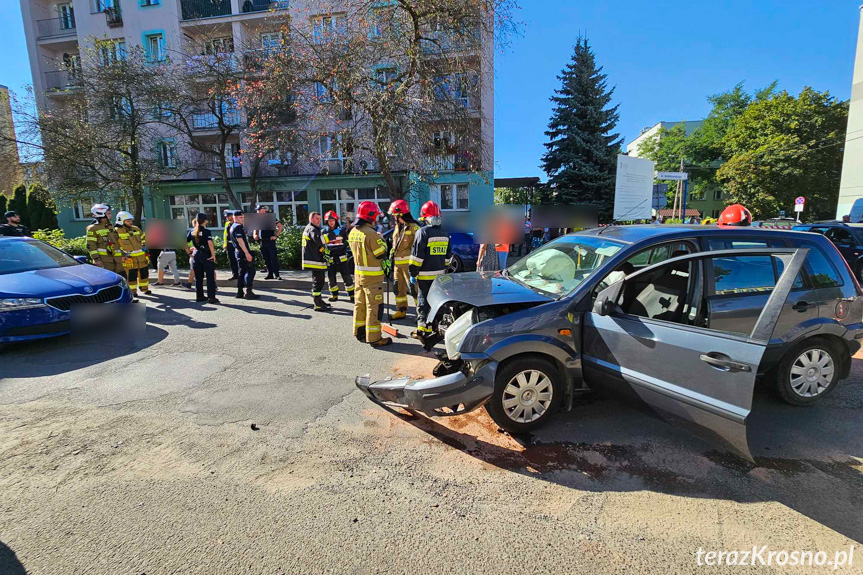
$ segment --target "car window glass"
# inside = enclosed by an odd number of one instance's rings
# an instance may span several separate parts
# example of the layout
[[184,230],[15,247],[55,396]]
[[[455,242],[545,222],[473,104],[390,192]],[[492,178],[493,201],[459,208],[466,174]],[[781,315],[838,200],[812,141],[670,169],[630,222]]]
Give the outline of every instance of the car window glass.
[[850,232],[841,228],[831,228],[825,235],[837,245],[854,245],[854,238]]
[[822,227],[813,227],[808,230],[808,231],[814,233],[818,233],[823,235],[827,232],[828,228]]
[[773,262],[771,256],[730,256],[713,258],[714,294],[721,295],[747,293],[757,293],[771,291],[775,286],[776,281]]
[[693,271],[698,265],[690,260],[662,266],[646,275],[642,275],[624,283],[618,303],[620,310],[625,314],[641,317],[678,323],[689,323],[690,318],[694,318],[695,314],[691,311],[690,300],[693,284],[697,275]]
[[813,287],[818,288],[823,288],[834,287],[842,285],[841,277],[836,269],[828,259],[820,248],[808,242],[801,245],[811,249],[807,257],[808,270]]
[[712,251],[720,250],[754,248],[768,247],[768,244],[766,240],[759,240],[752,238],[724,239],[712,238],[708,240],[708,249]]

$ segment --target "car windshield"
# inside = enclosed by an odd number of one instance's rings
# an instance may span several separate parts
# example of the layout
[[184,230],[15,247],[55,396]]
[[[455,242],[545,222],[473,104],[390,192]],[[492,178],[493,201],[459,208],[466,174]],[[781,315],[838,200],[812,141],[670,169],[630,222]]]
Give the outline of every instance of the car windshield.
[[624,247],[623,244],[599,237],[574,235],[562,237],[542,247],[515,263],[507,269],[507,275],[518,282],[555,297],[569,294],[605,262]]
[[76,260],[59,250],[39,241],[29,241],[8,240],[0,242],[0,275],[16,273],[35,270],[48,269],[80,265]]

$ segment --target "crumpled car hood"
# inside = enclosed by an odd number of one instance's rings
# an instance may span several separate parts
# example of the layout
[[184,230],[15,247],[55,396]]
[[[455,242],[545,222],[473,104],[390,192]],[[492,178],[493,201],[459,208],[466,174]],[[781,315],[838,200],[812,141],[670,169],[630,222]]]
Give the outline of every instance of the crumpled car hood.
[[546,303],[554,300],[550,297],[542,295],[514,281],[503,276],[498,272],[473,272],[446,275],[438,278],[430,289],[428,299],[431,308],[429,318],[435,318],[440,307],[446,303],[456,301],[476,307],[517,303]]

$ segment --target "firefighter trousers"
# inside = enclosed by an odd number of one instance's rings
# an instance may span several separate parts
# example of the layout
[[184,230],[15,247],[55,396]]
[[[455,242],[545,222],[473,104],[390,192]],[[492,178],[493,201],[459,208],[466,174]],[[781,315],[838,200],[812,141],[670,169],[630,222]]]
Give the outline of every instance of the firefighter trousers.
[[356,337],[360,328],[365,328],[366,338],[366,343],[373,343],[382,339],[381,328],[381,318],[383,310],[384,286],[383,282],[369,285],[357,286],[354,310],[354,325],[353,332]]
[[397,288],[397,295],[395,299],[396,306],[396,311],[407,311],[409,307],[408,300],[409,292],[414,298],[416,302],[417,297],[416,288],[411,285],[410,278],[409,263],[402,265],[396,265],[394,271],[394,276]]
[[344,283],[346,291],[352,297],[355,291],[354,282],[352,275],[352,267],[346,259],[340,259],[338,263],[334,261],[328,265],[327,269],[329,290],[332,295],[337,295],[339,292],[339,287],[337,281],[337,274],[340,274]]
[[149,291],[149,271],[147,267],[135,268],[127,269],[127,278],[129,286],[131,290],[139,289],[143,292]]
[[428,315],[430,311],[430,305],[427,298],[429,291],[435,280],[417,280],[418,289],[417,306],[417,319],[418,331],[427,334],[432,333],[431,327],[428,323]]

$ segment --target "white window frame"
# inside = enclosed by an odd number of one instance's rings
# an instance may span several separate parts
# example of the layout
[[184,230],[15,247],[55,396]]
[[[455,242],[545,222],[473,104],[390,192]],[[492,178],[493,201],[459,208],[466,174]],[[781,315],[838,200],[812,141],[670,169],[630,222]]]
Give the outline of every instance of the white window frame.
[[147,34],[145,37],[145,49],[148,59],[152,62],[163,62],[166,58],[166,45],[165,34],[160,32],[161,33]]
[[126,43],[124,39],[111,39],[102,41],[98,44],[98,54],[99,64],[103,66],[112,64],[118,61],[124,61],[126,58]]
[[159,151],[159,160],[162,166],[162,167],[174,169],[178,167],[178,162],[177,145],[175,141],[171,140],[161,140],[158,145]]
[[[467,182],[458,182],[454,183],[438,184],[431,186],[433,190],[440,199],[439,203],[442,211],[455,212],[465,212],[470,211],[470,184]],[[458,208],[458,189],[461,185],[467,187],[467,206],[463,208]],[[451,194],[451,204],[455,207],[449,208],[444,208],[444,199],[447,193]]]
[[233,54],[235,45],[233,36],[224,36],[207,40],[204,46],[204,55],[209,56],[213,56],[229,54]]
[[[98,202],[92,198],[84,198],[73,203],[72,208],[73,215],[72,220],[75,221],[88,221],[93,220],[90,210],[93,204]],[[131,212],[130,205],[127,198],[120,205],[119,210],[117,208],[112,206],[113,215],[116,215],[117,211],[124,211]],[[108,204],[113,204],[109,200]]]
[[76,29],[76,24],[74,8],[73,4],[70,1],[62,4],[57,4],[57,9],[58,17],[61,23],[61,29],[67,31]]
[[714,190],[713,197],[714,200],[721,200],[722,198],[722,190],[720,189],[716,190]]
[[340,34],[340,30],[342,30],[346,21],[346,13],[331,13],[311,16],[313,42],[317,44],[321,44],[334,37]]
[[[215,208],[216,212],[216,225],[210,220],[208,227],[210,229],[216,229],[224,227],[223,212],[228,209],[232,209],[229,201],[226,197],[223,202],[220,198],[220,193],[214,192],[210,194],[176,194],[169,196],[169,213],[171,219],[180,219],[174,217],[174,210],[183,210],[184,219],[191,228],[194,219],[198,213],[205,211],[205,208]],[[203,203],[203,195],[214,195],[216,198],[216,203]],[[174,203],[176,197],[181,197],[185,198],[183,204],[178,204]],[[191,203],[186,200],[192,199]]]
[[282,49],[283,37],[282,32],[265,32],[260,34],[260,41],[261,51],[266,55],[278,52]]

